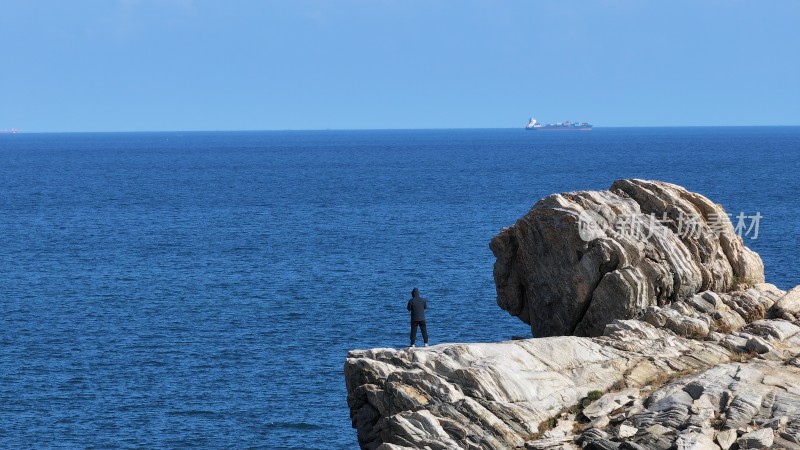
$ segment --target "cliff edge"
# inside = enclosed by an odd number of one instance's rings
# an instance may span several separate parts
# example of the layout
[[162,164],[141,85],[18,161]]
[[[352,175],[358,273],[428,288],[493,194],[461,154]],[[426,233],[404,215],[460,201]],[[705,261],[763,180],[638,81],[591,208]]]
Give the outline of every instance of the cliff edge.
[[743,245],[724,210],[704,197],[674,185],[655,181],[619,180],[608,191],[559,194],[542,199],[527,214],[492,240],[491,247],[497,259],[494,272],[499,305],[530,325],[535,336],[552,336],[497,343],[443,344],[421,349],[376,349],[349,351],[344,368],[351,418],[362,449],[669,449],[800,448],[800,286],[787,293],[764,281],[761,259]]

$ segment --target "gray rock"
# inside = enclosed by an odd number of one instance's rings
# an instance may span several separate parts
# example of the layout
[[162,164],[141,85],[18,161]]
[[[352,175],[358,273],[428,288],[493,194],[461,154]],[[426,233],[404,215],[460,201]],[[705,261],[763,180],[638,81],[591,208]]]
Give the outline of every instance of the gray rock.
[[414,450],[414,448],[413,447],[409,447],[392,444],[384,443],[376,447],[375,450]]
[[771,428],[776,431],[785,431],[788,424],[789,420],[787,416],[780,416],[772,419],[764,423],[764,428]]
[[754,352],[760,354],[768,353],[770,350],[770,346],[762,338],[758,337],[753,337],[747,340],[745,347],[749,351]]
[[761,449],[771,447],[774,441],[774,431],[770,428],[765,428],[745,434],[736,441],[741,449]]
[[795,419],[790,425],[790,429],[783,431],[779,432],[779,436],[784,440],[800,445],[800,422]]
[[721,304],[721,300],[717,294],[712,291],[706,291],[700,294],[702,298],[715,308],[716,308]]
[[653,435],[659,435],[659,436],[671,433],[675,433],[675,429],[667,428],[660,424],[656,424],[648,427],[645,431]]
[[769,341],[775,340],[784,341],[791,339],[800,333],[800,327],[790,322],[783,320],[758,320],[747,325],[744,330],[748,333],[761,337]]
[[620,450],[649,450],[648,448],[638,444],[629,441],[627,442],[622,442],[619,447]]
[[602,429],[606,427],[610,424],[610,420],[607,415],[595,416],[588,425],[587,428],[595,428]]
[[738,437],[737,433],[735,429],[730,429],[721,431],[716,435],[716,440],[722,450],[728,450],[736,441]]
[[729,350],[735,352],[747,352],[746,346],[748,339],[742,337],[737,335],[728,335],[719,343]]
[[576,442],[582,444],[596,440],[604,439],[608,439],[608,434],[604,431],[596,429],[587,429],[582,435],[577,438]]
[[547,438],[529,441],[525,443],[525,448],[528,449],[543,450],[550,449],[577,448],[571,445],[567,447],[563,444],[571,444],[573,440],[572,437],[558,437],[556,438]]
[[800,445],[792,441],[785,438],[780,434],[775,436],[772,448],[780,449],[785,450],[800,450]]
[[615,450],[619,448],[621,444],[617,442],[612,441],[605,439],[597,439],[599,440],[594,440],[583,446],[583,450]]

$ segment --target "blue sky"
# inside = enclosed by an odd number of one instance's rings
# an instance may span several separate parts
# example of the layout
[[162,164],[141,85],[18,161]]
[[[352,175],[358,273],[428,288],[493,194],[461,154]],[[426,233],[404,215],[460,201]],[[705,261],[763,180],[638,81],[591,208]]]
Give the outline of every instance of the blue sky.
[[222,1],[202,0],[85,0],[63,1],[0,0],[0,86],[0,129],[15,127],[23,131],[229,130],[278,129],[465,128],[522,127],[532,115],[544,121],[587,120],[598,126],[800,125],[800,0],[704,0],[700,1],[584,0],[473,1],[351,0]]

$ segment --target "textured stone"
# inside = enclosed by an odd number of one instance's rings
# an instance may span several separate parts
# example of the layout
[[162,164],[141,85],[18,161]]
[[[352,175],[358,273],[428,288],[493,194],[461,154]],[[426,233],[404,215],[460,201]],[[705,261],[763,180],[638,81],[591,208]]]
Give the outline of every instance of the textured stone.
[[572,443],[572,437],[551,437],[525,442],[525,449],[546,450],[578,449]]
[[782,341],[786,341],[794,337],[800,333],[800,327],[790,322],[783,320],[758,320],[747,325],[744,329],[747,333],[762,337],[768,341],[777,340]]
[[765,428],[771,428],[777,431],[785,431],[788,424],[789,420],[787,416],[779,416],[763,424]]
[[800,286],[798,286],[789,291],[775,302],[770,311],[773,317],[780,317],[784,314],[788,314],[794,317],[800,316]]
[[662,435],[670,433],[674,433],[674,430],[670,428],[665,427],[659,424],[655,424],[650,426],[645,430],[648,433],[655,435]]
[[745,434],[737,440],[737,442],[741,449],[762,449],[772,446],[774,439],[774,431],[770,428],[765,428]]
[[777,433],[774,438],[773,444],[772,448],[786,450],[800,450],[800,445],[796,441],[800,436],[794,436],[795,441],[790,440],[793,437],[789,436],[790,439],[786,439],[786,434]]
[[601,429],[607,427],[610,423],[610,418],[606,415],[602,415],[596,417],[592,419],[587,428],[599,428]]
[[599,439],[592,441],[583,447],[583,450],[615,450],[620,448],[621,444],[607,439]]
[[[606,191],[586,191],[555,194],[538,201],[529,213],[494,238],[490,246],[496,258],[494,273],[498,305],[530,325],[536,337],[570,334],[596,336],[602,334],[605,326],[614,320],[635,318],[651,306],[659,306],[682,300],[690,300],[697,294],[708,290],[723,293],[740,287],[739,279],[755,284],[764,282],[763,267],[760,257],[743,245],[722,208],[704,197],[668,183],[640,180],[618,180]],[[698,322],[689,321],[675,324],[687,333],[707,333]]]
[[[800,368],[779,360],[752,359],[739,362],[740,356],[713,341],[683,338],[640,321],[617,321],[614,333],[599,338],[561,337],[521,340],[490,344],[443,344],[432,347],[423,355],[415,351],[381,349],[349,352],[345,372],[353,378],[347,381],[352,416],[363,448],[373,442],[417,446],[437,439],[464,448],[513,448],[535,439],[540,425],[565,408],[575,407],[590,390],[609,392],[586,408],[591,416],[612,414],[627,418],[625,423],[640,430],[630,441],[649,448],[669,448],[685,428],[710,429],[714,427],[738,428],[758,423],[765,427],[786,424],[785,434],[793,433],[795,423],[800,424]],[[773,341],[792,355],[800,354],[800,347],[781,341]],[[388,373],[383,381],[360,375],[356,367],[368,374]],[[602,420],[593,425],[604,430],[615,427],[614,422]],[[641,391],[655,384],[674,379],[652,391]],[[410,414],[422,411],[430,412],[421,418]],[[358,380],[370,381],[359,386]],[[627,384],[623,390],[612,389]]]
[[754,352],[760,354],[769,353],[770,349],[769,345],[761,338],[757,337],[753,337],[748,339],[744,347],[749,351]]
[[688,431],[681,434],[676,441],[676,448],[679,450],[719,450],[719,446],[715,444],[711,436],[697,431]]
[[637,433],[638,429],[632,426],[624,424],[621,424],[618,430],[617,435],[618,437],[623,439],[628,438],[633,436]]
[[737,441],[738,435],[735,429],[729,429],[727,430],[721,431],[716,435],[716,440],[722,450],[727,450]]
[[[742,245],[726,223],[718,236],[710,231],[710,218],[724,213],[718,205],[674,185],[638,180],[617,181],[609,191],[560,194],[543,199],[523,218],[492,241],[499,305],[530,323],[537,336],[572,334],[583,336],[545,337],[496,343],[440,344],[421,351],[387,349],[357,350],[349,352],[344,367],[348,406],[360,447],[368,450],[445,449],[631,449],[636,450],[760,448],[771,442],[778,448],[800,448],[800,323],[796,323],[799,288],[786,293],[764,282],[760,258]],[[610,226],[631,214],[652,215],[672,219],[645,239],[633,239]],[[698,213],[700,233],[683,237],[675,226],[676,217]],[[604,393],[600,399],[586,406],[583,401],[592,390]],[[579,222],[595,224],[588,229],[579,227]]]
[[639,389],[632,388],[621,391],[605,394],[601,397],[583,409],[583,415],[590,419],[594,419],[603,416],[607,416],[621,407],[632,404],[638,397]]

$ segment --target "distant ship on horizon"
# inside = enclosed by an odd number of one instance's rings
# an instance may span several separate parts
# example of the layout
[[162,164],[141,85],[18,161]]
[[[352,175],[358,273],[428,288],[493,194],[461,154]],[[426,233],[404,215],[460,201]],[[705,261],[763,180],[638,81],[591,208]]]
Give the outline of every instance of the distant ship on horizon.
[[18,130],[14,128],[13,128],[9,130],[0,130],[0,134],[17,134],[18,132]]
[[586,122],[574,122],[568,121],[552,124],[543,124],[538,122],[536,118],[531,118],[529,122],[525,127],[526,130],[551,130],[555,131],[562,130],[566,131],[579,130],[592,130],[592,125]]

